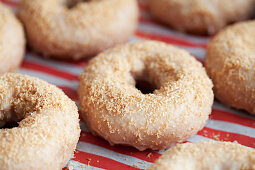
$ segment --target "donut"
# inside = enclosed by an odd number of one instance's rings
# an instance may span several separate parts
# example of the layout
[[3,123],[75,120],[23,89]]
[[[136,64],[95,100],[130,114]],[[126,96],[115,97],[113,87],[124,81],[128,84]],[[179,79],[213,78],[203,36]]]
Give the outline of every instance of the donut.
[[231,23],[247,19],[251,17],[255,9],[255,0],[194,0],[148,0],[148,5],[149,9],[156,19],[168,25],[177,30],[190,33],[199,34],[214,34],[220,30],[225,26]]
[[214,84],[214,91],[216,98],[228,106],[236,108],[245,110],[252,114],[255,114],[255,90],[254,85],[255,61],[254,59],[255,55],[255,51],[254,49],[255,43],[253,39],[255,35],[255,21],[249,21],[247,22],[238,23],[225,29],[217,34],[211,41],[208,46],[208,49],[206,57],[206,69],[208,73]]
[[93,134],[100,136],[107,140],[111,145],[118,144],[133,146],[139,150],[151,149],[154,150],[159,150],[167,148],[190,137],[203,127],[210,113],[213,100],[212,84],[200,62],[186,52],[175,47],[161,42],[151,41],[143,41],[120,46],[108,50],[100,54],[90,61],[84,72],[80,77],[80,82],[78,90],[81,115],[89,128]]
[[54,57],[58,59],[71,59],[76,60],[87,57],[93,56],[102,51],[108,48],[115,46],[116,44],[123,43],[132,35],[136,28],[138,17],[138,9],[136,0],[42,0],[22,0],[20,6],[18,14],[24,25],[26,30],[28,42],[31,48],[47,57]]
[[74,102],[70,99],[59,89],[55,86],[36,78],[15,73],[8,73],[0,76],[0,121],[2,125],[0,129],[0,161],[1,169],[10,169],[14,170],[27,169],[60,169],[64,167],[72,156],[80,135],[78,112],[77,108]]
[[243,170],[247,169],[248,170],[255,169],[255,150],[241,145],[229,142],[202,142],[198,143],[191,143],[179,144],[165,152],[148,170],[179,170],[183,169],[188,170],[205,170],[203,169],[212,170],[223,170],[228,169]]
[[0,66],[0,75],[5,73],[8,72],[16,71],[19,67],[21,63],[24,56],[25,46],[25,42],[24,31],[22,25],[16,18],[9,8],[4,5],[0,2],[0,61],[1,59]]

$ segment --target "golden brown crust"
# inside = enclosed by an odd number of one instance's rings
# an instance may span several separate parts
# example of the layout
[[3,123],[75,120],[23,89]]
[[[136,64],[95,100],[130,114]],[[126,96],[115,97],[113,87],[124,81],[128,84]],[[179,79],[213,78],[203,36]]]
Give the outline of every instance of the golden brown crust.
[[181,169],[190,170],[223,170],[227,169],[250,170],[255,170],[255,151],[252,149],[241,145],[228,142],[202,142],[198,143],[193,143],[179,144],[165,152],[148,170],[183,170]]
[[0,122],[5,123],[16,121],[20,126],[9,129],[0,129],[0,161],[1,169],[60,169],[64,167],[72,156],[80,135],[80,131],[78,113],[75,103],[68,98],[61,90],[56,87],[36,78],[18,74],[10,73],[0,76]]
[[215,96],[221,101],[227,105],[239,109],[243,109],[251,113],[251,114],[255,114],[255,87],[254,83],[255,65],[255,59],[254,61],[255,53],[255,43],[253,37],[255,37],[255,21],[248,22],[239,23],[228,27],[215,36],[208,46],[208,50],[206,58],[206,68],[209,75],[212,79],[214,83],[214,88]]
[[133,33],[137,25],[138,13],[138,9],[136,0],[92,0],[88,2],[79,3],[79,4],[71,9],[68,9],[66,5],[67,1],[65,0],[22,0],[18,15],[24,23],[26,30],[29,44],[32,48],[46,56],[50,56],[62,59],[78,59],[94,55],[104,50],[117,44],[125,42]]
[[4,73],[12,71],[16,71],[19,67],[21,63],[24,56],[25,48],[25,41],[24,32],[23,28],[21,24],[16,18],[12,12],[4,5],[0,2],[0,62],[0,75]]
[[233,22],[244,20],[251,17],[255,9],[255,0],[208,0],[149,0],[149,7],[152,13],[156,18],[165,23],[178,30],[192,33],[201,34],[213,34],[217,32],[225,26]]
[[[186,139],[194,134],[203,127],[210,113],[213,100],[212,83],[206,74],[203,66],[186,52],[164,43],[149,41],[145,41],[117,47],[102,53],[90,61],[85,71],[80,77],[80,83],[78,91],[82,115],[88,126],[93,133],[103,137],[112,144],[123,144],[133,146],[140,150],[149,148],[155,150],[167,148],[176,143]],[[136,88],[134,77],[142,77],[156,86],[158,90],[146,95]]]

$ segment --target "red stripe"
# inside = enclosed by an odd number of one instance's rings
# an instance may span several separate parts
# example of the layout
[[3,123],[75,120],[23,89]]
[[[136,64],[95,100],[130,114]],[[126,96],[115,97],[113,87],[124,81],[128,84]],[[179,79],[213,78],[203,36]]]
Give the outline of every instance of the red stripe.
[[63,90],[63,91],[67,96],[73,100],[77,101],[78,100],[78,96],[77,91],[74,90],[66,86],[58,86],[59,88]]
[[16,7],[20,4],[19,3],[14,1],[6,0],[0,0],[0,2],[2,2],[8,5]]
[[135,35],[139,37],[148,39],[161,41],[172,44],[180,45],[184,46],[193,47],[206,48],[206,44],[194,43],[189,41],[185,41],[172,36],[165,36],[154,33],[153,34],[151,33],[147,33],[139,31],[138,32],[137,30]]
[[238,124],[249,127],[254,128],[255,128],[255,120],[253,119],[248,118],[244,117],[231,113],[229,113],[224,111],[213,109],[211,115],[210,114],[210,119],[216,120],[229,122]]
[[85,68],[86,67],[88,63],[88,59],[83,59],[85,60],[77,61],[67,61],[69,62],[65,61],[61,61],[67,64],[69,64],[83,68]]
[[[73,159],[71,159],[87,165],[92,165],[90,166],[106,169],[119,169],[123,170],[128,169],[128,170],[133,169],[135,170],[140,168],[136,168],[119,162],[102,156],[100,156],[93,154],[80,151],[76,151],[76,152]],[[82,167],[85,168],[87,167]]]
[[24,68],[33,70],[45,73],[59,77],[69,80],[73,80],[77,81],[78,79],[78,75],[76,75],[66,72],[55,69],[48,66],[47,66],[37,63],[30,61],[26,60],[24,61],[23,62],[22,67]]
[[114,146],[110,146],[108,142],[107,142],[101,138],[93,136],[90,132],[83,131],[81,132],[80,141],[81,141],[103,147],[112,151],[123,154],[138,158],[139,159],[149,162],[153,162],[152,163],[161,156],[161,154],[151,151],[145,151],[141,152],[134,148],[126,146],[120,146],[118,145]]
[[227,132],[213,129],[206,127],[205,126],[202,130],[197,133],[199,135],[216,140],[221,141],[228,141],[232,142],[236,141],[240,144],[250,147],[255,148],[255,139],[251,137],[239,134]]

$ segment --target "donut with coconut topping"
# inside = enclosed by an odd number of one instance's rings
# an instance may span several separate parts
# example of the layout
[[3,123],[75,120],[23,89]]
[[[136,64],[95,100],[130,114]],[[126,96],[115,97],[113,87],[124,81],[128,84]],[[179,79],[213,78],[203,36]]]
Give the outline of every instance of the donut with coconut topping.
[[252,114],[255,114],[255,87],[254,83],[255,65],[255,43],[253,39],[255,35],[255,21],[244,22],[238,23],[228,27],[217,34],[208,45],[208,49],[205,62],[207,71],[214,84],[214,91],[216,98],[228,106],[236,108],[245,110]]
[[186,52],[173,46],[164,43],[153,41],[145,41],[124,45],[105,51],[90,61],[84,72],[80,77],[80,82],[78,91],[81,108],[81,114],[90,129],[93,133],[106,139],[112,144],[120,144],[133,146],[140,150],[151,149],[158,150],[167,148],[190,137],[203,127],[211,111],[213,100],[212,84],[200,62]]
[[255,150],[241,145],[229,142],[201,142],[199,143],[191,143],[179,144],[165,152],[148,170],[179,170],[183,169],[188,170],[217,170],[215,169],[221,170],[230,169],[243,170],[248,169],[250,170],[255,169]]
[[70,99],[59,89],[55,86],[41,80],[40,79],[14,73],[8,73],[0,77],[0,127],[0,161],[1,169],[11,169],[15,170],[26,169],[60,169],[64,167],[72,156],[76,147],[80,134],[78,111],[74,102]]

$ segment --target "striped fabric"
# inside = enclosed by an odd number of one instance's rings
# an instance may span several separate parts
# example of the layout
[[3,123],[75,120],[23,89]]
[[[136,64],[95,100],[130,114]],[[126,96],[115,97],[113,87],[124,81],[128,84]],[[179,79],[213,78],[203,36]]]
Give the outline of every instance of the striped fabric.
[[[165,151],[146,151],[140,152],[133,148],[121,146],[110,146],[107,141],[92,135],[87,128],[85,124],[81,121],[81,126],[82,130],[81,135],[74,158],[69,163],[66,169],[146,169]],[[211,140],[220,141],[229,141],[238,143],[250,147],[255,148],[255,118],[243,112],[228,108],[215,100],[212,113],[204,128],[185,142],[194,142]],[[73,62],[57,61],[56,60],[44,59],[29,51],[26,54],[25,59],[19,72],[25,74],[38,77],[61,88],[68,96],[79,104],[77,95],[78,77],[83,71],[88,61]],[[211,38],[188,35],[176,32],[160,24],[152,19],[146,9],[146,0],[140,0],[139,4],[141,12],[140,19],[140,23],[134,36],[130,38],[130,41],[136,41],[149,39],[162,41],[171,44],[173,44],[188,51],[200,61],[203,62],[206,51],[206,45]],[[18,0],[0,0],[10,6],[15,10],[18,4]]]

